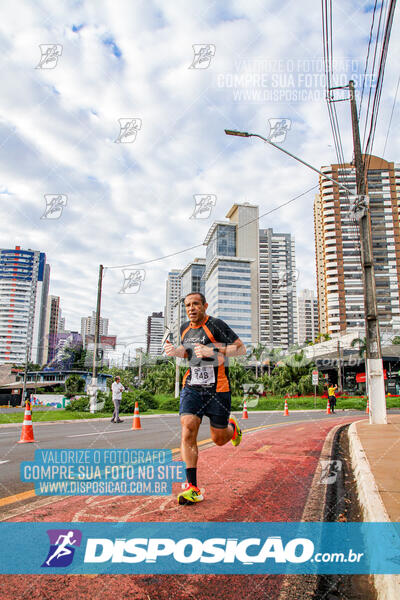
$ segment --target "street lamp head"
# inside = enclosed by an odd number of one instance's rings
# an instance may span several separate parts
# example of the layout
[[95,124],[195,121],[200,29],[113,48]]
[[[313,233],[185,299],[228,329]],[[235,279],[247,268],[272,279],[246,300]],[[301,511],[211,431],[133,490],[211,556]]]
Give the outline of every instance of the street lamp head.
[[248,132],[244,132],[233,130],[229,130],[225,129],[226,136],[227,135],[237,136],[244,137],[250,137],[250,135]]

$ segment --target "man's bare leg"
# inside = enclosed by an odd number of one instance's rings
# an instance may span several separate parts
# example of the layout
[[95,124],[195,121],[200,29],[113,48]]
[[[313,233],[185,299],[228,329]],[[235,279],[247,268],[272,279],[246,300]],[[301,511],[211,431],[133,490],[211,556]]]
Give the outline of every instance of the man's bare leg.
[[197,438],[199,428],[201,423],[201,419],[195,415],[186,414],[181,416],[181,455],[183,460],[186,464],[186,468],[197,468],[198,455]]

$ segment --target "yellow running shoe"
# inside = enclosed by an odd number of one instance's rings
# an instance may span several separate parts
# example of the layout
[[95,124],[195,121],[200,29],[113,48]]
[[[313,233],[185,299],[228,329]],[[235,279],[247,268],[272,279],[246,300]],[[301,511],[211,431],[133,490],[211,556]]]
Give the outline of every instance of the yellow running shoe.
[[184,491],[179,494],[177,498],[178,498],[178,503],[181,505],[193,504],[204,500],[203,496],[200,489],[192,484],[185,483]]
[[232,438],[231,437],[231,441],[234,446],[238,446],[240,444],[242,437],[242,431],[240,428],[236,418],[234,415],[231,415],[228,422],[234,426],[234,434]]

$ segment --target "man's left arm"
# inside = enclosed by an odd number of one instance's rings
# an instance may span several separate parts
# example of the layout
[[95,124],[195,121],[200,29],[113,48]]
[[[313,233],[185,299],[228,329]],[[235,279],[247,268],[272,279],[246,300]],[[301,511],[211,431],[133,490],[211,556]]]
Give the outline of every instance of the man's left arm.
[[232,357],[241,356],[246,354],[246,348],[242,341],[238,337],[232,344],[222,345],[217,348],[219,352],[227,357]]

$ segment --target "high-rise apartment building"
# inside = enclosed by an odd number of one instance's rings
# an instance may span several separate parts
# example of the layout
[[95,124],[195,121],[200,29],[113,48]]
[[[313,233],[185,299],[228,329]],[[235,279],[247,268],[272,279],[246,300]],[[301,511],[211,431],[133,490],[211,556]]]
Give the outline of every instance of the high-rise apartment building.
[[295,242],[292,235],[288,233],[277,233],[270,228],[260,230],[259,234],[260,292],[260,343],[272,348],[277,347],[286,349],[297,342],[297,304],[296,285],[297,275],[295,255]]
[[16,246],[15,249],[0,249],[0,364],[21,364],[28,360],[43,365],[43,347],[45,339],[45,320],[50,274],[50,267],[46,263],[46,255],[42,252],[31,250],[21,250],[20,246]]
[[161,344],[164,332],[164,318],[162,312],[153,312],[151,316],[148,316],[147,321],[146,348],[146,352],[151,356],[157,356],[162,354],[163,350]]
[[[92,316],[84,317],[81,318],[81,334],[83,342],[84,348],[86,347],[86,336],[95,335],[96,323],[96,312],[92,310]],[[100,317],[99,330],[99,336],[108,336],[109,319]]]
[[230,220],[214,222],[207,235],[204,243],[207,247],[206,252],[206,267],[204,275],[205,285],[205,295],[209,304],[208,313],[223,320],[235,331],[245,344],[258,344],[259,338],[259,248],[258,207],[246,203],[242,204],[234,204],[226,216]]
[[196,258],[188,264],[180,273],[180,281],[181,297],[184,298],[188,293],[195,292],[205,293],[205,282],[203,277],[206,269],[206,260],[202,258]]
[[[364,326],[364,305],[362,272],[360,258],[359,228],[352,209],[352,195],[320,176],[320,193],[316,197],[314,205],[317,281],[319,309],[319,330],[323,333],[337,333],[351,327]],[[375,274],[378,317],[381,327],[400,328],[400,308],[399,301],[400,279],[400,235],[399,218],[400,196],[400,165],[375,156],[362,156],[367,166],[366,180],[371,216],[373,257]],[[321,167],[321,171],[348,187],[352,194],[356,194],[355,170],[352,164],[336,165]]]
[[58,296],[49,295],[48,297],[45,320],[43,355],[43,362],[47,364],[53,360],[56,354],[57,348],[57,338],[59,318],[59,311],[60,297]]
[[166,292],[165,319],[165,324],[164,322],[166,328],[172,328],[174,320],[174,306],[176,302],[181,296],[181,281],[180,277],[181,269],[172,269],[168,274],[166,285]]
[[318,325],[318,301],[312,290],[304,289],[299,293],[297,300],[297,311],[298,333],[298,343],[303,344],[306,342],[314,342],[319,332]]

